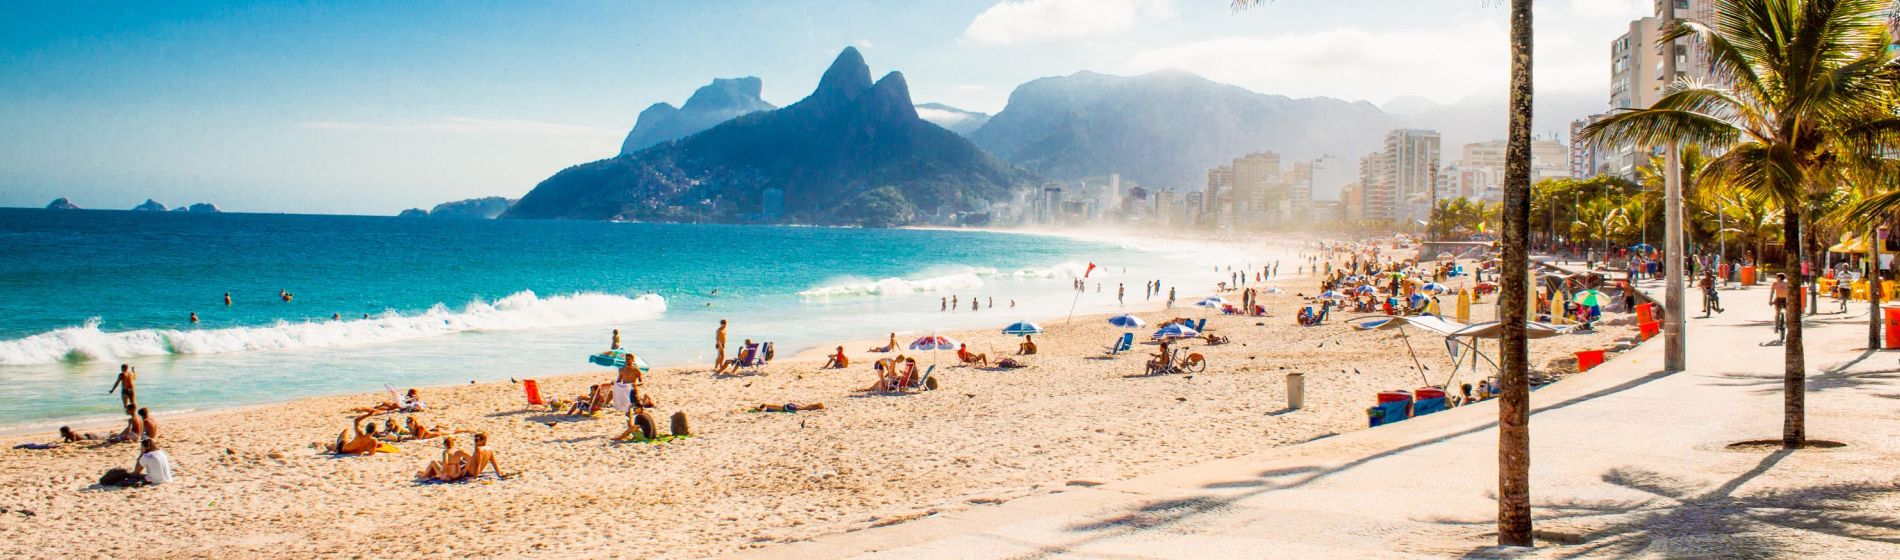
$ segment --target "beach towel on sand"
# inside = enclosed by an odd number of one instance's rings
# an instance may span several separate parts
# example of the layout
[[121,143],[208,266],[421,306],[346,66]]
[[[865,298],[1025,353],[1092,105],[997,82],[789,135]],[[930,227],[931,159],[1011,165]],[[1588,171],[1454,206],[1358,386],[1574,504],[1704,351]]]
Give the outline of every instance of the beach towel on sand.
[[612,407],[617,411],[623,411],[630,410],[632,406],[631,393],[633,388],[633,384],[616,382],[612,388]]

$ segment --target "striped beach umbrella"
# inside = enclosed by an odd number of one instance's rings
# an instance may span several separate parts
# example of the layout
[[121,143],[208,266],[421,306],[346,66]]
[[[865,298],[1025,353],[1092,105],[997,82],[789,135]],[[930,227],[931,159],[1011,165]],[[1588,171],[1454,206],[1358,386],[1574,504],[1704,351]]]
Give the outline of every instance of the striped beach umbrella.
[[1108,321],[1111,325],[1124,328],[1139,328],[1145,326],[1146,322],[1138,317],[1128,314],[1124,314],[1109,318]]
[[1170,339],[1195,337],[1199,335],[1197,331],[1190,327],[1179,323],[1175,323],[1163,327],[1155,332],[1153,336],[1154,339]]
[[1007,326],[1001,331],[1005,334],[1020,336],[1036,334],[1042,334],[1045,330],[1035,323],[1026,321],[1020,321]]

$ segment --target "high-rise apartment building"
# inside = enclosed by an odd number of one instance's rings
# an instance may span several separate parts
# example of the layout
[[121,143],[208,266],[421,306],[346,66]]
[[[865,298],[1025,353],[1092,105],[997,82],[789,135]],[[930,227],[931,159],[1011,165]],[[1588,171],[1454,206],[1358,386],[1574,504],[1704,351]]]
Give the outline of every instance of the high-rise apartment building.
[[1597,114],[1573,121],[1570,125],[1570,150],[1568,158],[1569,175],[1574,178],[1589,178],[1598,175],[1606,164],[1608,151],[1584,139],[1582,133],[1584,128],[1606,116],[1606,114]]
[[1388,160],[1385,166],[1385,181],[1390,183],[1394,207],[1394,220],[1423,220],[1429,215],[1439,165],[1440,149],[1440,135],[1434,130],[1400,129],[1388,132],[1384,156]]
[[1383,151],[1362,157],[1360,161],[1360,176],[1358,193],[1359,220],[1393,221],[1397,215],[1395,183],[1389,179],[1389,159]]
[[1277,216],[1277,200],[1282,197],[1273,192],[1280,183],[1281,170],[1279,154],[1269,151],[1245,155],[1232,161],[1234,193],[1232,201],[1235,223],[1249,226],[1267,223]]

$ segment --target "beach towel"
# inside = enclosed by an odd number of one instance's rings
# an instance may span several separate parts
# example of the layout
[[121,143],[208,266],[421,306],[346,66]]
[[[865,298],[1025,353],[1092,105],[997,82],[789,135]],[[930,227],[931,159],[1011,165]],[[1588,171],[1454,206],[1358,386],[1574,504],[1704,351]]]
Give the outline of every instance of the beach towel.
[[400,449],[389,443],[385,442],[379,442],[379,446],[375,449],[375,453],[400,453]]
[[612,407],[617,411],[625,411],[632,408],[631,392],[633,388],[632,384],[628,383],[614,382],[612,389]]

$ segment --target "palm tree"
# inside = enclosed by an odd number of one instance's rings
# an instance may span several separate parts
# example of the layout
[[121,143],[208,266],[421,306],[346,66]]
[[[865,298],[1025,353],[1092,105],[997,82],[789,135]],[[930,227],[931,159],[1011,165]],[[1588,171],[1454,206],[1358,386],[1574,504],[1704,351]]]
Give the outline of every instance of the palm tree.
[[[1724,77],[1727,87],[1689,79],[1677,80],[1651,108],[1618,112],[1585,128],[1585,137],[1604,145],[1656,145],[1674,141],[1727,149],[1708,163],[1704,178],[1732,184],[1771,199],[1781,208],[1785,266],[1791,294],[1798,293],[1804,280],[1801,268],[1801,234],[1811,193],[1828,190],[1842,175],[1855,136],[1876,136],[1899,129],[1883,103],[1894,85],[1888,52],[1887,0],[1717,0],[1712,23],[1679,20],[1657,40],[1668,44],[1683,37],[1696,37],[1708,46],[1713,74]],[[1798,298],[1789,298],[1785,349],[1783,446],[1791,449],[1805,445],[1805,360]]]

